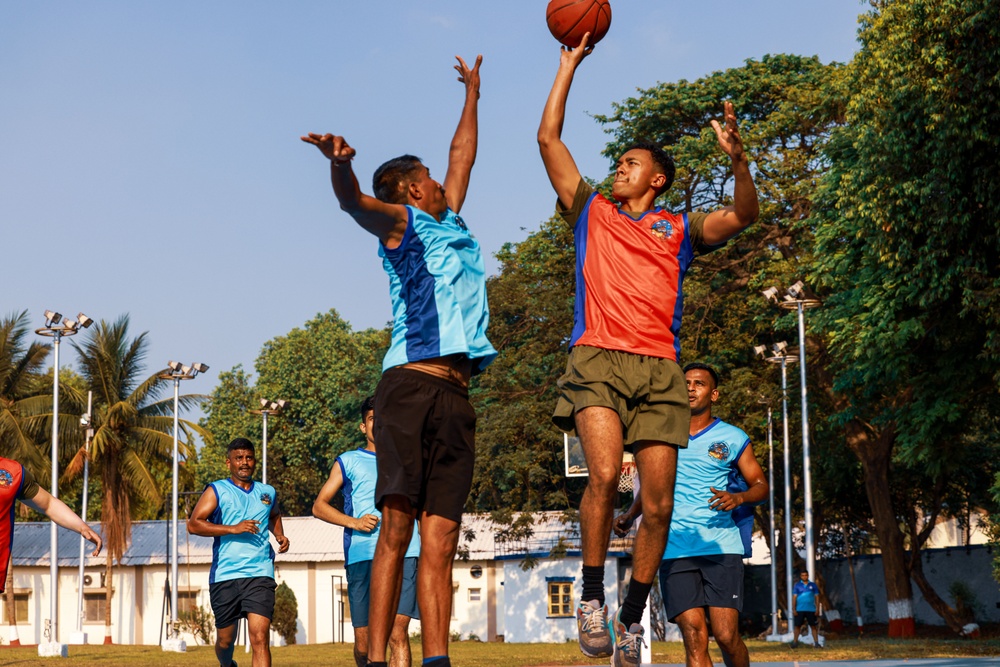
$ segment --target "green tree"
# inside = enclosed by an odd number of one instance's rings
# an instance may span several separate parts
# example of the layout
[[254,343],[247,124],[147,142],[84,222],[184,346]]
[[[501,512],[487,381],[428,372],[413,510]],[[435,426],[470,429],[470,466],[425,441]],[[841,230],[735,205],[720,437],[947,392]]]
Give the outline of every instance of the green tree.
[[281,582],[275,590],[275,605],[273,615],[273,625],[276,632],[285,640],[287,644],[292,645],[296,643],[298,609],[296,597],[293,590],[285,582]]
[[1000,6],[990,0],[880,1],[862,21],[861,48],[849,70],[850,99],[844,128],[836,131],[826,150],[833,167],[823,180],[811,221],[817,229],[817,249],[811,275],[829,297],[813,318],[826,333],[834,398],[847,443],[863,465],[866,490],[882,551],[893,636],[913,635],[911,575],[927,600],[952,628],[958,616],[924,581],[919,571],[920,528],[904,517],[906,508],[894,505],[892,471],[904,468],[921,473],[921,484],[932,490],[949,488],[976,412],[986,406],[995,413],[1000,305],[1000,176],[995,168],[1000,139],[995,130],[1000,114],[996,101],[1000,92]]
[[[148,342],[145,332],[134,338],[129,337],[129,317],[125,314],[113,323],[102,321],[87,331],[85,340],[79,345],[74,342],[82,375],[94,396],[92,419],[94,434],[91,445],[91,470],[100,481],[102,530],[107,554],[107,582],[111,581],[113,560],[120,561],[130,542],[131,526],[136,513],[143,510],[158,510],[163,504],[163,482],[172,476],[173,428],[173,396],[159,400],[171,382],[160,377],[161,370],[144,377],[144,363]],[[192,434],[205,432],[197,425],[181,419],[179,451],[185,457],[193,450]],[[84,455],[81,450],[72,460],[66,471],[68,478],[82,473]],[[197,407],[204,397],[197,395],[180,396],[180,405],[185,409]],[[105,624],[110,637],[112,587],[108,585]],[[190,489],[193,481],[187,471],[181,468],[179,483]]]

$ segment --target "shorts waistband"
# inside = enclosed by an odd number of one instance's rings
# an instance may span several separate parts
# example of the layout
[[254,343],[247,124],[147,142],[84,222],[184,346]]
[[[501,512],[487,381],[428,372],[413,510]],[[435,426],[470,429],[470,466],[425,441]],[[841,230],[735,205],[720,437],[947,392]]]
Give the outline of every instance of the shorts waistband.
[[467,388],[445,379],[420,371],[403,367],[397,366],[388,369],[382,373],[382,378],[406,378],[414,381],[433,386],[439,389],[456,395],[468,400],[469,393]]

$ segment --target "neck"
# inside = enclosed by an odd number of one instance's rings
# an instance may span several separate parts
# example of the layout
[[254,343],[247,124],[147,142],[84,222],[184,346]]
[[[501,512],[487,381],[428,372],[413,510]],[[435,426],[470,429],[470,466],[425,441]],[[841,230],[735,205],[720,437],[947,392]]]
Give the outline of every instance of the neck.
[[700,413],[691,415],[689,432],[692,437],[711,424],[714,419],[710,408]]
[[653,209],[654,208],[655,194],[648,194],[637,198],[626,198],[618,200],[619,206],[622,211],[630,213],[641,214]]
[[253,484],[253,479],[244,481],[233,477],[229,478],[233,484],[241,488],[245,489],[250,489]]
[[376,448],[374,442],[368,441],[366,444],[365,451],[368,451],[374,453],[376,452]]

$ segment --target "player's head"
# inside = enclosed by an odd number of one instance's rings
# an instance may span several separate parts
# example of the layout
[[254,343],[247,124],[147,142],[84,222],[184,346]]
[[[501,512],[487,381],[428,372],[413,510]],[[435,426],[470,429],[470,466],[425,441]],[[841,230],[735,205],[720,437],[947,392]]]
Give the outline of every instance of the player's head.
[[374,436],[373,432],[374,416],[374,396],[368,396],[362,403],[360,410],[361,416],[360,430],[366,436],[367,446],[370,449],[374,449]]
[[804,582],[809,580],[809,571],[804,569],[800,571],[800,579]]
[[252,479],[256,464],[254,444],[246,438],[237,438],[229,443],[227,450],[226,463],[232,477],[239,480],[248,481]]
[[719,378],[717,372],[711,367],[706,364],[695,362],[684,367],[684,371],[690,408],[693,415],[698,415],[707,411],[711,413],[712,406],[718,399],[719,395],[718,386]]
[[626,147],[616,165],[616,173],[612,192],[616,199],[641,196],[652,187],[656,197],[668,190],[674,181],[675,167],[672,158],[659,146],[651,141],[641,140]]
[[417,156],[404,155],[388,161],[378,168],[373,177],[373,191],[377,199],[387,203],[403,205],[412,205],[434,215],[441,215],[447,206],[442,185],[430,177],[430,172]]

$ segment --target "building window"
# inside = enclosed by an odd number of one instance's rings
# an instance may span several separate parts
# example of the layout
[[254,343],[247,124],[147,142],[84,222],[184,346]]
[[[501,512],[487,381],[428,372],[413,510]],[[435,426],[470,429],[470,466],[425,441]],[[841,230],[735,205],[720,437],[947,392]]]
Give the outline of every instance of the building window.
[[28,616],[30,593],[30,591],[18,592],[20,591],[14,591],[15,619],[17,623],[28,623],[29,619]]
[[451,604],[452,612],[452,619],[457,619],[457,610],[456,599],[459,588],[458,584],[453,584],[452,601],[452,606]]
[[470,576],[474,579],[478,579],[482,576],[483,572],[483,567],[479,565],[475,565],[470,568]]
[[348,622],[351,618],[351,610],[347,586],[340,586],[340,599],[342,606],[342,619]]
[[100,589],[95,591],[86,591],[84,594],[84,621],[90,623],[104,623],[106,616],[106,594],[104,589]]
[[191,589],[193,590],[178,591],[177,595],[178,617],[182,619],[185,615],[190,616],[197,610],[198,606],[197,598],[198,596],[198,589]]
[[469,602],[477,602],[481,600],[481,588],[469,588],[468,594]]
[[548,593],[548,617],[570,617],[573,615],[572,604],[572,582],[556,581],[549,581],[547,585]]

